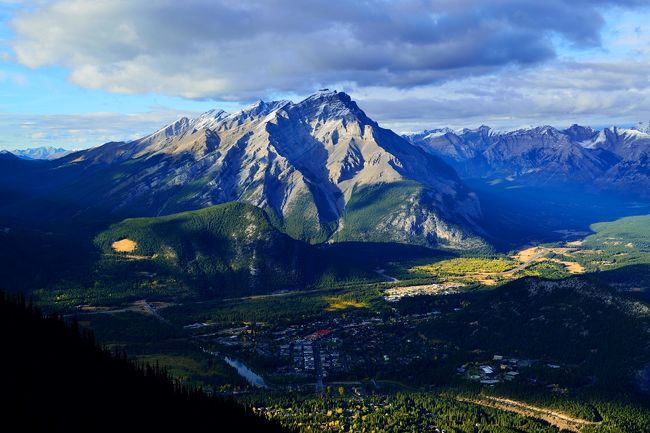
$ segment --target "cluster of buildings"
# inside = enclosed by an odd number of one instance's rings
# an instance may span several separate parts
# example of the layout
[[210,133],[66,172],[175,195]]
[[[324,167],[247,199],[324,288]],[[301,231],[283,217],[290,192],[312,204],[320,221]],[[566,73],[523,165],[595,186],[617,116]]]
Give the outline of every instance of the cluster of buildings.
[[464,364],[457,368],[457,374],[468,380],[478,382],[485,385],[494,385],[503,382],[507,382],[521,379],[520,375],[527,369],[535,365],[536,369],[536,373],[530,372],[526,372],[525,377],[526,382],[534,385],[543,386],[554,392],[564,393],[568,390],[557,384],[549,383],[537,376],[543,369],[554,370],[559,370],[563,368],[560,364],[542,362],[538,360],[524,359],[494,355],[492,359],[488,361],[469,363]]
[[395,287],[387,289],[385,293],[384,299],[389,302],[395,302],[407,297],[412,297],[424,295],[446,295],[458,293],[458,288],[463,286],[462,284],[445,282],[447,283],[435,283],[423,285],[400,287]]
[[421,367],[423,360],[431,358],[437,361],[447,358],[447,352],[452,349],[445,342],[426,341],[417,331],[419,326],[443,315],[442,311],[435,310],[422,313],[400,315],[396,310],[389,314],[374,313],[361,315],[345,315],[324,317],[319,320],[282,325],[259,323],[246,323],[228,328],[214,329],[202,323],[190,324],[187,329],[202,332],[196,336],[239,359],[249,360],[254,364],[265,364],[265,370],[262,374],[272,382],[285,387],[307,387],[322,389],[324,381],[330,383],[341,381],[348,383],[361,377],[372,378],[379,374],[397,374],[401,371],[408,371],[409,365],[416,363]]
[[458,374],[471,381],[476,381],[486,385],[492,385],[500,383],[504,381],[514,381],[519,375],[521,369],[533,366],[533,361],[529,359],[520,359],[512,357],[507,357],[500,355],[494,355],[492,360],[483,362],[471,363],[464,364],[457,369]]
[[341,340],[333,335],[334,331],[327,329],[321,329],[303,338],[299,338],[282,345],[279,348],[280,358],[291,360],[285,368],[279,370],[286,374],[290,374],[308,376],[315,373],[320,365],[320,377],[326,377],[333,371],[342,369],[340,350]]

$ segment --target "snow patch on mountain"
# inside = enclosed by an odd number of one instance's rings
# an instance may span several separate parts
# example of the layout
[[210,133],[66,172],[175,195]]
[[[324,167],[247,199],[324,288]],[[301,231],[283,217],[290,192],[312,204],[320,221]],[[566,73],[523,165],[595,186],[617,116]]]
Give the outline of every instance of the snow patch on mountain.
[[638,122],[636,126],[633,129],[642,133],[649,134],[650,134],[650,122]]

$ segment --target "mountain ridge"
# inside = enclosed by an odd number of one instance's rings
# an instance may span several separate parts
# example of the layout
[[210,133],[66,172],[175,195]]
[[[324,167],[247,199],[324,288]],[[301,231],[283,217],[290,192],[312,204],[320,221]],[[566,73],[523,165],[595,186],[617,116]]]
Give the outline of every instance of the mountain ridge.
[[641,124],[631,129],[612,127],[599,130],[575,124],[563,130],[549,126],[523,128],[510,131],[496,131],[484,126],[474,129],[453,130],[438,129],[433,133],[405,134],[405,139],[433,154],[442,158],[456,169],[463,178],[512,177],[532,183],[563,183],[582,184],[599,190],[629,193],[646,197],[650,181],[647,162],[650,147],[650,135]]
[[63,148],[59,147],[47,146],[36,147],[23,149],[16,149],[7,151],[21,158],[25,159],[46,160],[50,160],[60,158],[72,152],[73,151]]
[[[284,101],[259,102],[234,113],[212,110],[194,119],[182,118],[144,137],[128,142],[113,142],[71,154],[47,164],[46,169],[63,180],[55,187],[58,193],[79,201],[78,215],[97,209],[119,218],[139,216],[160,216],[235,201],[247,203],[265,210],[277,226],[293,238],[313,243],[341,240],[356,241],[367,240],[414,243],[431,247],[473,248],[482,246],[481,210],[479,200],[461,181],[453,169],[439,158],[428,153],[370,119],[349,95],[335,91],[321,91],[298,102]],[[383,202],[373,206],[358,199],[369,194],[382,198]],[[359,223],[359,211],[372,220],[372,225]],[[393,195],[397,184],[402,195],[398,201]],[[346,206],[351,202],[357,203],[349,213]]]
[[[55,170],[79,170],[87,180],[81,189],[102,183],[99,188],[87,191],[88,195],[99,195],[118,211],[138,210],[140,216],[157,216],[234,201],[241,201],[267,210],[282,229],[294,238],[316,243],[342,238],[349,240],[379,239],[388,241],[415,242],[430,246],[445,245],[461,248],[480,245],[480,206],[477,199],[462,183],[452,168],[437,158],[412,145],[393,132],[382,128],[365,114],[348,94],[324,90],[297,102],[283,101],[259,102],[234,113],[212,110],[194,119],[182,118],[149,135],[133,141],[112,143],[71,154],[57,161]],[[366,188],[382,187],[397,183],[413,187],[401,190],[405,195],[401,202],[393,201],[393,208],[385,207],[377,227],[366,226],[363,232],[352,232],[346,221],[345,205]],[[376,236],[377,228],[381,226],[382,236]]]

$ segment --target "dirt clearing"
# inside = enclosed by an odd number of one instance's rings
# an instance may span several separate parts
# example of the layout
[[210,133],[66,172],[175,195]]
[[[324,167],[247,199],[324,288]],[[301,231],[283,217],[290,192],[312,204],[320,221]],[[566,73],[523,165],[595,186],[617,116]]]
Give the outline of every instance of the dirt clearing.
[[600,421],[591,421],[575,417],[558,411],[532,405],[514,400],[489,396],[483,396],[479,398],[472,398],[458,397],[458,400],[484,406],[519,414],[531,418],[543,420],[560,429],[577,433],[581,432],[581,427],[588,425],[599,425]]
[[115,252],[124,253],[131,253],[135,251],[137,247],[137,243],[135,241],[128,239],[123,239],[112,243],[112,248]]

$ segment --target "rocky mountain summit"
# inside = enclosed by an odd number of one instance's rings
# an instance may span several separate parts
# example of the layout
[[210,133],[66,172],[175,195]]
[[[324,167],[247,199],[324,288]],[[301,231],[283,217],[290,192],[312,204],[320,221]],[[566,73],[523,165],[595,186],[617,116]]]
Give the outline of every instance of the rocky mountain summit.
[[379,125],[367,116],[347,94],[335,91],[321,91],[297,103],[287,101],[259,102],[233,114],[214,109],[194,119],[183,118],[149,135],[135,141],[112,143],[72,154],[56,161],[56,170],[77,172],[74,183],[66,186],[111,206],[111,211],[127,215],[161,215],[235,201],[244,202],[264,209],[282,230],[297,239],[314,242],[354,240],[407,242],[431,246],[441,244],[459,248],[474,247],[481,244],[479,223],[481,215],[478,199],[461,182],[452,168],[437,157]]

